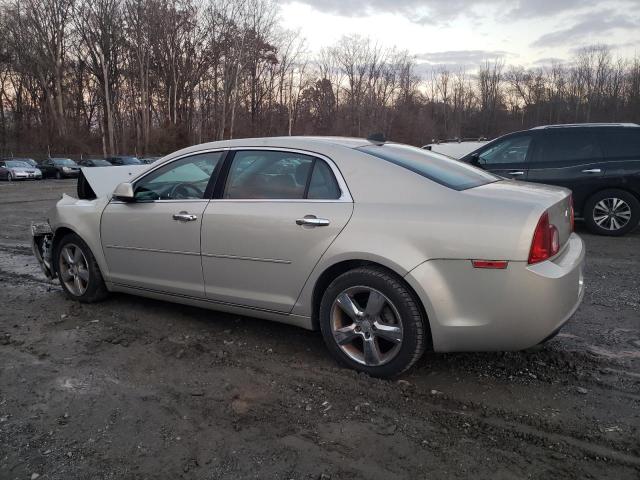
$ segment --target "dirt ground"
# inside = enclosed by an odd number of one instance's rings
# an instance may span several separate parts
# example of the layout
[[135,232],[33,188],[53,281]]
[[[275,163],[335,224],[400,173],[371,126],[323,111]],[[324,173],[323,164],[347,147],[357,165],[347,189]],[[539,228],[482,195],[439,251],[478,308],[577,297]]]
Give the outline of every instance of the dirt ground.
[[117,294],[99,305],[80,305],[65,299],[58,285],[48,283],[39,271],[28,247],[30,221],[43,219],[63,192],[74,192],[75,182],[48,180],[43,182],[0,184],[0,479],[235,479],[240,478],[301,479],[490,478],[494,479],[609,478],[619,480],[640,478],[640,232],[618,239],[591,236],[578,227],[588,246],[587,291],[582,306],[557,338],[535,350],[515,353],[429,354],[399,381],[376,380],[338,367],[330,358],[318,333],[278,324]]

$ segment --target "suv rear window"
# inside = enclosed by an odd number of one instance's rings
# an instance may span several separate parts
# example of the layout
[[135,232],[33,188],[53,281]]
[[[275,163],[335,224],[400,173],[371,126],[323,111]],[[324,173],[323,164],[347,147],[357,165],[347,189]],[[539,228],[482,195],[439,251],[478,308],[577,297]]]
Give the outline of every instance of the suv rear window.
[[407,169],[444,186],[460,191],[498,181],[499,177],[467,164],[427,150],[400,144],[384,144],[359,147],[359,150]]

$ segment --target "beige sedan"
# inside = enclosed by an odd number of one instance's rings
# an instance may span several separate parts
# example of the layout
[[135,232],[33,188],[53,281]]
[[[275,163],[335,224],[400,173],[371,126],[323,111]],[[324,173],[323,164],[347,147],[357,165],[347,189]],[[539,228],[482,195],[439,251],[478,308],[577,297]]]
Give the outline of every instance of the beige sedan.
[[399,144],[348,138],[286,137],[216,142],[189,147],[146,166],[84,169],[79,184],[80,199],[65,196],[49,215],[49,223],[32,226],[34,251],[50,278],[58,278],[67,296],[82,302],[95,302],[116,291],[284,322],[310,329],[320,329],[331,354],[341,363],[376,376],[395,376],[413,365],[427,349],[437,352],[522,349],[538,344],[556,333],[575,311],[583,295],[584,242],[574,233],[570,192],[564,189],[509,181],[429,151]]

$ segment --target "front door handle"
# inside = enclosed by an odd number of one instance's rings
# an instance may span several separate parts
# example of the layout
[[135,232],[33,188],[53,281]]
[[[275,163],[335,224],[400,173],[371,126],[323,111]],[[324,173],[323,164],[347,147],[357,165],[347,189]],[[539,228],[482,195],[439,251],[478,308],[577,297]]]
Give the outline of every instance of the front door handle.
[[507,174],[514,176],[519,176],[524,175],[525,172],[523,171],[511,171]]
[[593,168],[595,169],[590,169],[582,170],[582,173],[600,173],[603,171],[599,168]]
[[307,215],[304,217],[296,220],[296,225],[303,225],[320,227],[321,226],[327,226],[331,223],[328,219],[318,218],[314,215]]
[[197,216],[193,214],[189,214],[189,213],[185,211],[182,211],[178,213],[173,215],[173,219],[177,221],[186,222],[193,221],[197,220]]

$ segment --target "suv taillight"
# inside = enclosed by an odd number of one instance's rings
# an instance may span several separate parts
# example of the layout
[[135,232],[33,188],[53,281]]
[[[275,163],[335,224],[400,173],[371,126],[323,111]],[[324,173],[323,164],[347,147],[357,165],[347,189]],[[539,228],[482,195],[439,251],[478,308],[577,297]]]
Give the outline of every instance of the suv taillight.
[[569,231],[574,232],[575,230],[575,216],[573,200],[572,195],[569,197],[570,209],[570,226],[571,230]]
[[529,255],[528,264],[534,264],[544,261],[558,253],[560,245],[558,229],[553,225],[549,223],[549,216],[547,212],[544,212],[537,225],[533,238]]

